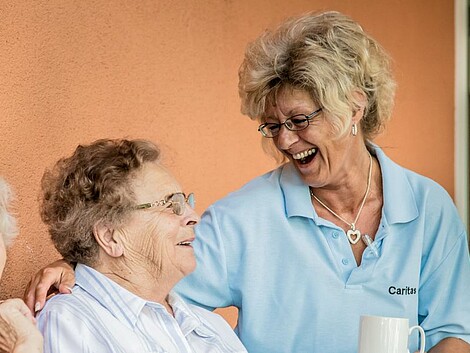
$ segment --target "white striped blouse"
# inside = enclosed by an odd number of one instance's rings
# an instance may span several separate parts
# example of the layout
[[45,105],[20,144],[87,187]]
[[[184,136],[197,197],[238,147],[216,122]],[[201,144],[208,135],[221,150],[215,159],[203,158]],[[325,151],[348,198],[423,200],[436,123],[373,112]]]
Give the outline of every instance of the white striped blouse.
[[247,352],[231,328],[222,317],[205,309],[186,303],[175,293],[170,293],[169,302],[176,316],[172,317],[161,304],[147,301],[135,295],[117,284],[102,274],[87,266],[80,264],[76,267],[76,284],[73,289],[73,295],[57,295],[50,299],[38,317],[38,326],[44,336],[44,353],[71,353],[75,352],[118,353],[122,352],[131,353],[156,352],[176,353]]

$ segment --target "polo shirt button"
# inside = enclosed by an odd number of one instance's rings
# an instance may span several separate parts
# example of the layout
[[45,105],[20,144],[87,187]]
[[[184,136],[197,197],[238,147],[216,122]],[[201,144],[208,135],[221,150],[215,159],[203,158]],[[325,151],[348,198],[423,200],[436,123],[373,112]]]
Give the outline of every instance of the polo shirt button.
[[338,232],[333,232],[332,235],[333,238],[336,239],[337,239],[339,235]]
[[343,265],[348,265],[349,264],[349,260],[345,258],[343,258],[342,261]]

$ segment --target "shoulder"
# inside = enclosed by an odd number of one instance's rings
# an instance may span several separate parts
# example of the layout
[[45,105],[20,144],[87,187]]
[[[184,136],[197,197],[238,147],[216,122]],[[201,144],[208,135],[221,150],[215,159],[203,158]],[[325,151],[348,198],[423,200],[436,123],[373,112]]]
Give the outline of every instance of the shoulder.
[[422,175],[410,170],[403,168],[404,173],[406,176],[412,190],[417,206],[420,211],[420,215],[429,219],[442,220],[443,218],[447,219],[451,219],[460,223],[460,219],[453,200],[445,188],[431,178]]
[[74,294],[57,294],[47,301],[44,307],[39,314],[37,318],[38,320],[38,325],[40,325],[46,321],[51,319],[51,317],[55,317],[55,320],[59,321],[67,325],[73,325],[77,322],[91,321],[94,314],[89,302],[80,291],[78,288],[74,288]]
[[217,201],[208,208],[207,211],[216,212],[223,212],[230,209],[230,214],[236,215],[238,211],[245,212],[249,209],[257,208],[261,205],[265,205],[269,202],[279,198],[281,195],[281,176],[286,173],[286,165],[282,165],[276,169],[262,175],[253,179],[238,189],[230,193]]
[[383,183],[384,212],[389,222],[399,225],[406,225],[413,228],[413,232],[423,233],[424,239],[424,248],[429,249],[438,247],[449,249],[465,234],[465,228],[452,199],[449,194],[442,186],[432,179],[401,166],[390,160],[380,149],[376,151],[381,166]]
[[196,230],[200,236],[206,238],[213,232],[223,232],[226,238],[230,234],[237,235],[245,234],[247,229],[252,230],[262,220],[266,220],[274,214],[285,214],[284,199],[281,187],[281,178],[285,166],[282,166],[270,172],[256,178],[247,183],[237,190],[220,199],[208,207],[201,217],[201,221]]
[[244,198],[248,198],[252,199],[256,196],[261,195],[268,193],[274,192],[279,189],[281,176],[286,166],[287,165],[282,165],[274,170],[257,177],[251,180],[235,191],[230,193],[225,197],[216,202],[214,205],[221,205],[232,202],[237,199]]
[[427,213],[430,212],[443,211],[447,210],[451,212],[455,212],[455,207],[452,199],[447,191],[439,184],[430,178],[406,168],[391,160],[380,148],[376,147],[375,151],[379,160],[383,177],[384,200],[388,199],[405,200],[411,203],[414,202],[422,215],[423,211]]
[[[110,343],[107,341],[108,333],[108,329],[97,310],[98,308],[83,296],[75,286],[73,294],[59,294],[48,300],[44,308],[37,317],[37,325],[44,338],[44,352],[109,352]],[[113,352],[120,352],[123,350],[114,349]]]

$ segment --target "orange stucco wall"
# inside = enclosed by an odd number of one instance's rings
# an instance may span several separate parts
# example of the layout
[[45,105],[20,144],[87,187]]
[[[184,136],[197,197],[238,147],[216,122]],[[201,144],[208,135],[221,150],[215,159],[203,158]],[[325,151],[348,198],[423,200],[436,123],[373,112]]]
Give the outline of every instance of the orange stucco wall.
[[378,141],[396,161],[436,180],[453,195],[453,105],[454,93],[453,1],[445,0],[354,0],[208,0],[140,1],[62,0],[3,0],[0,4],[0,173],[12,184],[17,194],[17,211],[21,233],[9,253],[8,265],[2,281],[0,297],[20,296],[32,273],[58,256],[52,247],[38,214],[39,181],[45,168],[65,154],[69,154],[77,145],[103,137],[149,138],[161,145],[165,155],[164,160],[188,190],[196,191],[198,198],[198,211],[250,179],[274,167],[274,162],[262,152],[255,123],[240,114],[237,87],[237,70],[242,58],[245,45],[267,27],[274,25],[287,16],[318,9],[336,9],[351,15],[391,53],[399,86],[394,117],[386,132]]

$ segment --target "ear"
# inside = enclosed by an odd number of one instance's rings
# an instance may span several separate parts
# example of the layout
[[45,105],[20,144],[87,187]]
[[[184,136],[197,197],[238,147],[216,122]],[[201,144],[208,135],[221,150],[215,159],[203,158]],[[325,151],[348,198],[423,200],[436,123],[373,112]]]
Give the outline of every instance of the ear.
[[118,237],[115,237],[115,229],[103,222],[97,222],[93,228],[94,236],[99,245],[104,252],[111,257],[119,257],[123,255],[123,247]]
[[367,97],[362,91],[356,90],[353,92],[354,102],[356,106],[352,118],[352,123],[354,123],[358,124],[362,118],[363,117],[365,108],[367,104]]

